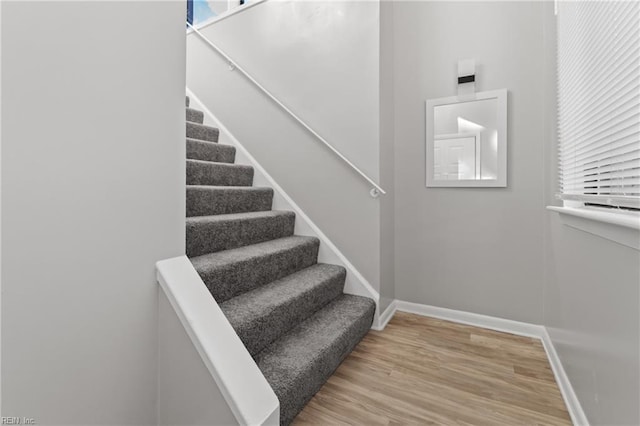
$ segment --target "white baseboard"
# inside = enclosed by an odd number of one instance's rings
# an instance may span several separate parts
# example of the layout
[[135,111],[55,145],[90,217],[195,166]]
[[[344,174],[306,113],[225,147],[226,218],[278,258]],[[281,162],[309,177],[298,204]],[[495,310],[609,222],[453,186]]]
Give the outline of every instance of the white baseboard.
[[203,111],[205,118],[205,124],[214,125],[220,129],[220,141],[236,147],[236,161],[254,166],[254,186],[270,186],[274,191],[273,210],[290,210],[296,212],[295,231],[297,235],[316,236],[321,242],[318,257],[318,262],[342,265],[347,271],[347,276],[345,282],[344,293],[372,298],[376,304],[374,323],[378,323],[379,311],[379,294],[366,279],[347,258],[293,200],[273,178],[234,136],[200,100],[188,87],[186,91],[190,99],[192,107]]
[[541,339],[558,385],[574,425],[579,426],[588,426],[589,422],[570,382],[546,328],[544,326],[543,335]]
[[410,313],[447,320],[458,323],[481,327],[488,329],[541,339],[544,330],[543,326],[521,322],[479,314],[432,306],[403,301],[398,301],[397,310]]
[[577,426],[589,426],[588,420],[574,391],[545,326],[543,326],[484,315],[403,301],[394,300],[380,316],[372,329],[382,331],[395,313],[399,311],[446,320],[454,322],[522,336],[540,339],[542,343],[548,358],[557,383],[560,390],[573,423]]
[[371,328],[377,331],[382,331],[386,326],[396,312],[397,308],[398,301],[394,299],[380,315],[377,319],[377,322],[374,318],[374,322]]

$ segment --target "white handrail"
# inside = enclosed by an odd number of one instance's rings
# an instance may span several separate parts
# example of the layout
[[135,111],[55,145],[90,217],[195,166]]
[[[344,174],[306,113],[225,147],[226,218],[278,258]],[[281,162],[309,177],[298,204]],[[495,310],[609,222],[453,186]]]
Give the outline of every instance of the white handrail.
[[187,25],[204,41],[227,61],[232,69],[237,69],[249,80],[271,99],[283,109],[299,123],[353,169],[369,183],[374,187],[369,193],[375,198],[380,194],[387,194],[377,183],[361,170],[350,160],[327,141],[283,103],[257,81],[245,70],[216,45],[212,42],[197,29],[187,22]]

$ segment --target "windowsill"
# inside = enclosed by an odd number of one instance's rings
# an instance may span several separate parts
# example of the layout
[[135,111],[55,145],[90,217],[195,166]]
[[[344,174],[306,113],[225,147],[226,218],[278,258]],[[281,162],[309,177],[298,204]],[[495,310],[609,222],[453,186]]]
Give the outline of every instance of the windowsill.
[[584,231],[635,249],[640,251],[640,216],[636,214],[632,213],[603,211],[598,209],[552,206],[547,206],[548,210],[559,213],[565,225]]

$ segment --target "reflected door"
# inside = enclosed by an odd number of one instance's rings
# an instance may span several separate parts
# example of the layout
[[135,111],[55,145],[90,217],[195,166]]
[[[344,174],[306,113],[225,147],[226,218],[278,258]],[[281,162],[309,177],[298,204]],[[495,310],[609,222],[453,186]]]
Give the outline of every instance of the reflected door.
[[472,136],[454,137],[434,140],[434,178],[437,180],[467,180],[476,178],[476,138]]

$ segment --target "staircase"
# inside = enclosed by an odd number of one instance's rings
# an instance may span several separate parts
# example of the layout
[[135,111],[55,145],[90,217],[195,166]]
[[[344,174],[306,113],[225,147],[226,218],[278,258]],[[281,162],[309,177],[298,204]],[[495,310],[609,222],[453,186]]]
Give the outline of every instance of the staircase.
[[342,266],[316,263],[320,241],[314,237],[294,235],[295,215],[292,211],[272,211],[273,189],[252,186],[254,170],[249,166],[235,164],[235,147],[218,144],[219,129],[203,125],[203,112],[189,108],[188,96],[186,102],[187,127],[186,252],[192,263],[278,397],[280,404],[280,423],[289,424],[370,329],[375,309],[373,300],[343,293],[346,271]]

